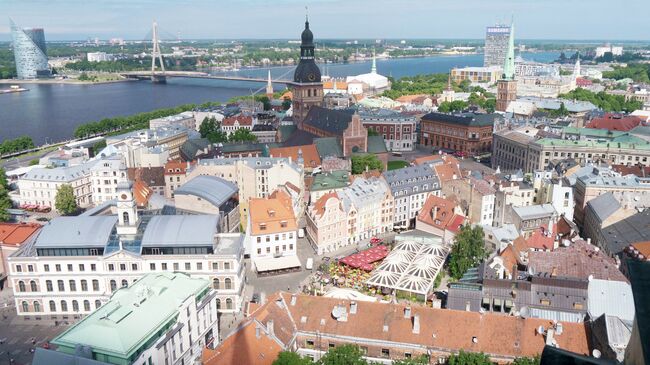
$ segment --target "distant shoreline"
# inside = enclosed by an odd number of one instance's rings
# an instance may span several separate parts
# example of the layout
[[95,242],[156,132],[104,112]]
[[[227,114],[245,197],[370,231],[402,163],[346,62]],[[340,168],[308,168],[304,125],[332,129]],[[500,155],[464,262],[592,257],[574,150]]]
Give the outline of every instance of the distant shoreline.
[[124,82],[137,81],[137,80],[124,78],[126,79],[115,80],[99,81],[95,82],[89,81],[80,81],[76,79],[0,79],[0,84],[55,84],[78,85],[98,85]]

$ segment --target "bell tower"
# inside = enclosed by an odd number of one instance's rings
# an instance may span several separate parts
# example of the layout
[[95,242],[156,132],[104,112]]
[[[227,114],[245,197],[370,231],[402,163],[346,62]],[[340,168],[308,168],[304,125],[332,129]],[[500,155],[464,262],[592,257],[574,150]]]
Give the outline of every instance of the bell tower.
[[133,183],[128,179],[126,166],[122,161],[118,174],[118,182],[116,190],[117,196],[117,212],[118,216],[117,233],[120,235],[136,235],[139,219],[133,192]]
[[315,47],[313,41],[313,33],[310,31],[308,18],[306,18],[305,27],[301,35],[300,60],[294,74],[292,89],[293,98],[292,102],[293,110],[293,120],[301,130],[305,118],[312,106],[321,106],[323,101],[323,85],[321,81],[321,73],[319,68],[315,62]]

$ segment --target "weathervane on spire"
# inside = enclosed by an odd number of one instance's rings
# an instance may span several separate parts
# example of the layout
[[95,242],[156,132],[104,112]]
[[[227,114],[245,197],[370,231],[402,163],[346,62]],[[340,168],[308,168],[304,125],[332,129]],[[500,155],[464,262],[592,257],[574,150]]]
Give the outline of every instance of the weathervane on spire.
[[305,9],[306,22],[308,22],[308,7],[306,4]]

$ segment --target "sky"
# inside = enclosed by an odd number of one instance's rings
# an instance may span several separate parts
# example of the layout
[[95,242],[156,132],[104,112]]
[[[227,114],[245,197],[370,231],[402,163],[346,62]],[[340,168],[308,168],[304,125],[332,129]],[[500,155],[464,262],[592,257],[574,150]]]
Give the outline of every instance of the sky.
[[[514,16],[517,39],[623,40],[650,40],[650,27],[646,21],[650,10],[650,0],[373,0],[0,0],[0,14],[10,17],[21,27],[44,27],[47,40],[67,40],[93,38],[107,39],[113,37],[137,40],[143,40],[150,36],[151,22],[156,19],[164,39],[179,35],[183,39],[277,39],[298,38],[301,31],[307,6],[312,29],[317,39],[442,39],[480,39],[484,37],[485,27],[498,22],[508,22]],[[9,19],[0,21],[0,40],[9,40]]]

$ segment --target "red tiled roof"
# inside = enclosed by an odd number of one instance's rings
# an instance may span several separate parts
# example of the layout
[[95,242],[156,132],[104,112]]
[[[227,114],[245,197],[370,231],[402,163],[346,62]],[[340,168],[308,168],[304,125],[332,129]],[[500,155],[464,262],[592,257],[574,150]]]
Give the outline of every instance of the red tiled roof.
[[153,193],[153,191],[144,181],[140,180],[136,180],[133,185],[134,196],[137,206],[142,207],[147,206],[149,199]]
[[[188,163],[186,162],[176,160],[172,160],[165,163],[164,170],[164,175],[171,175],[182,174],[184,175],[188,166]],[[189,165],[193,165],[193,161]]]
[[321,165],[321,161],[316,145],[312,144],[310,145],[293,146],[287,147],[271,148],[269,152],[274,157],[290,157],[294,161],[298,161],[299,151],[302,152],[302,156],[305,168],[315,168]]
[[[417,219],[422,222],[429,225],[442,230],[449,229],[453,221],[455,228],[454,233],[464,221],[464,217],[456,215],[454,211],[457,204],[452,200],[430,195],[425,202],[418,215]],[[434,209],[435,211],[435,219],[434,216]]]
[[253,122],[253,120],[252,116],[246,116],[238,115],[240,116],[236,116],[225,118],[223,119],[221,123],[222,126],[234,126],[234,125],[236,121],[241,126],[252,126]]
[[539,250],[552,250],[554,247],[555,237],[555,229],[548,235],[547,225],[542,225],[539,229],[534,231],[528,239],[527,241],[528,247]]
[[635,175],[639,177],[650,177],[650,166],[643,166],[643,167],[636,165],[626,166],[628,165],[611,165],[612,169],[617,172],[623,175],[627,175],[631,174]]
[[41,225],[34,223],[0,223],[0,244],[15,246],[17,247],[21,245],[26,241],[36,232],[41,228]]
[[332,191],[320,197],[314,204],[314,209],[316,213],[319,217],[322,217],[325,211],[325,206],[327,202],[330,198],[333,198],[338,199],[338,195],[336,192]]
[[447,226],[447,230],[456,233],[460,230],[461,226],[465,223],[466,219],[465,217],[457,214],[455,214],[453,219],[451,221]]
[[641,119],[635,116],[617,114],[615,113],[606,113],[603,117],[597,118],[592,119],[586,126],[586,128],[599,129],[606,129],[612,131],[628,131],[636,127],[642,122]]

